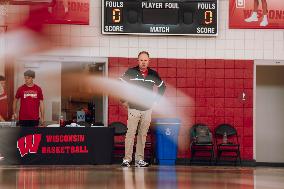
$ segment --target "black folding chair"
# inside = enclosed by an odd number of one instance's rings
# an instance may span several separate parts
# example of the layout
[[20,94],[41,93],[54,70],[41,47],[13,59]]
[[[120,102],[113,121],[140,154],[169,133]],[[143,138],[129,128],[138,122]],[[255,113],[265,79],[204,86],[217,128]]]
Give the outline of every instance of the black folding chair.
[[112,122],[109,126],[110,128],[114,128],[114,143],[113,156],[113,160],[116,161],[120,161],[121,163],[123,156],[124,158],[125,152],[125,136],[127,131],[127,127],[124,123],[120,122]]
[[219,124],[215,130],[215,138],[217,149],[217,154],[216,163],[220,163],[221,159],[223,161],[230,161],[234,160],[236,166],[238,159],[241,166],[240,146],[238,138],[239,138],[237,131],[232,125],[228,124]]
[[[207,125],[203,124],[204,123],[200,123],[192,126],[192,127],[190,130],[190,149],[191,153],[190,164],[197,160],[201,161],[202,160],[208,160],[209,158],[209,162],[211,165],[214,159],[214,146],[213,142],[212,135]],[[199,135],[198,137],[197,131],[198,127],[203,127],[208,129],[209,133],[208,134],[209,136],[208,140],[204,140],[204,141],[198,139]]]

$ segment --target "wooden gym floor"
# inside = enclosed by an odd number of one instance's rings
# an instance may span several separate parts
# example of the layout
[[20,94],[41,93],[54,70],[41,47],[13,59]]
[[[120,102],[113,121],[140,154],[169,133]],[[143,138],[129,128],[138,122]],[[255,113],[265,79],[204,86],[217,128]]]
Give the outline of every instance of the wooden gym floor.
[[90,166],[6,166],[0,165],[0,189],[61,189],[65,188],[72,189],[154,189],[173,189],[177,188],[184,189],[271,189],[279,189],[284,188],[284,168],[274,168],[258,167],[254,168],[246,167],[222,167],[190,166],[152,166],[148,168],[122,168],[118,165]]

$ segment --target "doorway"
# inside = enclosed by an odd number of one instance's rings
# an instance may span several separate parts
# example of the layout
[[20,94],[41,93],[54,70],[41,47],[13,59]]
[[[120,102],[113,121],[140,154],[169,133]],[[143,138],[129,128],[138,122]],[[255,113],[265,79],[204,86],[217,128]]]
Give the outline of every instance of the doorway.
[[256,110],[255,111],[255,156],[256,162],[275,163],[284,163],[284,115],[284,65],[256,65],[256,69],[255,106]]
[[[14,85],[16,90],[19,86],[23,84],[23,74],[25,70],[30,69],[34,70],[37,76],[35,81],[40,85],[44,93],[45,111],[45,118],[46,122],[52,123],[56,122],[57,124],[60,115],[64,116],[65,120],[72,120],[76,115],[77,111],[84,110],[89,107],[89,104],[93,104],[94,110],[95,110],[92,123],[97,123],[101,125],[107,126],[108,114],[108,98],[104,93],[99,93],[93,88],[89,82],[80,83],[87,75],[96,76],[107,76],[108,71],[107,58],[86,57],[56,56],[34,56],[17,60],[15,71],[15,81]],[[78,76],[69,78],[74,75]]]
[[92,83],[92,77],[102,77],[106,75],[105,63],[87,62],[65,62],[62,64],[61,75],[61,112],[64,117],[66,121],[71,121],[77,118],[78,110],[85,113],[84,119],[86,122],[98,125],[103,125],[105,120],[104,119],[104,94],[99,91],[97,91]]

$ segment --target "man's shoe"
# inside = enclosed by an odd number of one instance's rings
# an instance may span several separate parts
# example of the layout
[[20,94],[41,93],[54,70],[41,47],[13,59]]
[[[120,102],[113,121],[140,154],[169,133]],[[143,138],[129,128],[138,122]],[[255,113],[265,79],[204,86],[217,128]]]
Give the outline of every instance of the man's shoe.
[[121,167],[130,167],[130,163],[129,160],[123,160],[122,165],[121,163]]
[[268,25],[268,20],[267,15],[264,15],[264,16],[261,23],[260,22],[260,26],[264,27]]
[[140,160],[135,162],[135,167],[147,167],[150,165],[148,163],[143,160]]
[[258,21],[257,13],[255,12],[253,12],[249,18],[245,19],[245,22],[254,22]]
[[250,16],[252,17],[250,17],[246,19],[245,18],[245,22],[250,22],[248,23],[253,22],[257,22],[258,20],[258,18],[256,17]]

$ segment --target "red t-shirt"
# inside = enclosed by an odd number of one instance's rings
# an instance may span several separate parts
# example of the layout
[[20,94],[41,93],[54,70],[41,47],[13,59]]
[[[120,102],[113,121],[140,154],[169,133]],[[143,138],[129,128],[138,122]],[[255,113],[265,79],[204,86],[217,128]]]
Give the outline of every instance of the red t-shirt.
[[34,84],[32,87],[29,87],[25,84],[18,88],[15,98],[20,99],[20,105],[19,120],[39,120],[39,112],[40,100],[43,100],[43,96],[42,91],[40,87]]
[[0,114],[3,118],[3,119],[7,120],[8,116],[8,100],[6,92],[4,90],[4,93],[0,95]]

